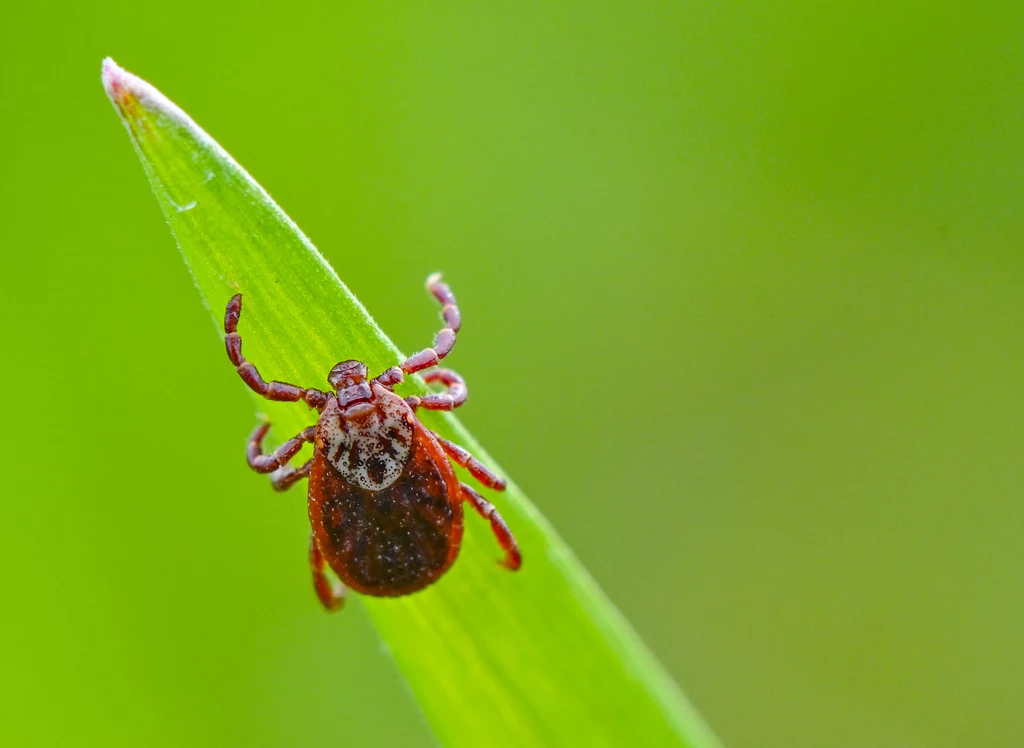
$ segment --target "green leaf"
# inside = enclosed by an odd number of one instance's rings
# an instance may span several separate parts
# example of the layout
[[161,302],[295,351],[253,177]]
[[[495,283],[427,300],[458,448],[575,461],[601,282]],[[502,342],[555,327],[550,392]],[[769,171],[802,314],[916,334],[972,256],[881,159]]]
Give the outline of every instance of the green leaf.
[[[440,741],[446,746],[517,745],[679,745],[708,748],[719,744],[664,671],[547,522],[513,483],[505,494],[488,493],[516,535],[525,559],[521,571],[511,574],[496,563],[501,553],[487,525],[469,511],[461,556],[446,577],[423,592],[397,599],[360,598]],[[103,66],[103,85],[124,122],[196,285],[219,328],[227,300],[239,290],[246,295],[240,328],[248,357],[266,377],[322,388],[329,368],[340,359],[359,358],[375,373],[397,363],[403,357],[304,234],[231,156],[161,93],[107,59]],[[280,442],[312,423],[315,416],[300,403],[258,403],[271,420],[273,438]],[[487,464],[496,465],[452,415],[420,411],[424,424],[469,449]],[[413,377],[402,387],[405,394],[426,392],[423,382]],[[424,293],[424,315],[437,311]]]

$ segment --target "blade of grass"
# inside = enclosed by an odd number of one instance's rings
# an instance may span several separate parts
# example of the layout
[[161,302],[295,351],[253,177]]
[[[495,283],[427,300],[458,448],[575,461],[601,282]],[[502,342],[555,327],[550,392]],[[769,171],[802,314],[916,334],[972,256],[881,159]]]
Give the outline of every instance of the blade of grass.
[[[712,748],[719,743],[614,606],[609,602],[548,523],[513,483],[504,495],[490,495],[517,536],[524,556],[524,568],[514,575],[498,567],[499,551],[486,525],[470,511],[461,558],[441,582],[416,595],[395,599],[360,598],[441,743],[447,746],[516,745],[679,745]],[[402,356],[303,233],[229,154],[167,98],[108,59],[103,64],[102,83],[125,125],[199,292],[219,327],[226,301],[239,290],[247,296],[243,323],[246,354],[267,377],[320,387],[329,368],[340,359],[360,358],[373,373],[397,363]],[[314,421],[303,405],[259,401],[259,409],[270,415],[276,440],[289,437]],[[452,415],[424,412],[424,423],[496,465]],[[407,394],[426,392],[423,382],[415,377],[404,387]]]

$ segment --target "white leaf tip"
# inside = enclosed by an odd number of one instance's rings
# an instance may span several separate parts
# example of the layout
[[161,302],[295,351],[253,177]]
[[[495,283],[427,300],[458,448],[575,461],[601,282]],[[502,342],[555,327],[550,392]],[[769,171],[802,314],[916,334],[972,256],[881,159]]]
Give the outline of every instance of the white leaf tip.
[[188,116],[156,89],[144,80],[120,67],[112,58],[107,57],[102,61],[101,80],[108,97],[127,125],[129,121],[138,119],[142,110],[159,114],[195,130],[198,138],[209,139],[191,120]]
[[105,57],[102,63],[101,74],[101,80],[108,97],[115,101],[123,96],[123,91],[126,87],[126,77],[128,74],[110,57]]

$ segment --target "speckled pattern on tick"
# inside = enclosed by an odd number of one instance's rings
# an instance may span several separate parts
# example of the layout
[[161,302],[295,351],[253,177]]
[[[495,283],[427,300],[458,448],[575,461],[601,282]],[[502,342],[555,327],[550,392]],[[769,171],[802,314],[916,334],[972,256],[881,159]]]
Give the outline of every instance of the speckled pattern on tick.
[[[506,483],[465,450],[424,427],[415,415],[418,408],[449,411],[465,403],[468,388],[456,372],[434,367],[452,350],[461,322],[454,295],[438,274],[428,277],[427,288],[441,304],[444,326],[432,345],[368,381],[366,365],[353,359],[336,364],[327,377],[333,393],[262,378],[254,365],[243,357],[241,337],[237,331],[243,297],[239,293],[228,302],[225,319],[226,351],[244,382],[258,394],[272,401],[304,402],[320,414],[317,422],[266,455],[260,446],[271,424],[257,426],[247,443],[247,464],[258,473],[270,473],[274,489],[282,491],[308,476],[308,512],[311,525],[309,560],[317,596],[328,611],[342,607],[348,587],[364,595],[397,596],[416,592],[437,580],[451,567],[459,552],[463,530],[463,501],[469,502],[489,523],[505,555],[502,565],[513,571],[520,567],[522,558],[513,535],[493,505],[471,487],[458,481],[449,459],[466,468],[482,485],[501,492]],[[425,370],[423,380],[444,385],[444,392],[403,398],[392,391],[406,374]],[[306,442],[314,444],[314,457],[298,468],[288,464]],[[325,567],[329,566],[341,582],[330,580]]]

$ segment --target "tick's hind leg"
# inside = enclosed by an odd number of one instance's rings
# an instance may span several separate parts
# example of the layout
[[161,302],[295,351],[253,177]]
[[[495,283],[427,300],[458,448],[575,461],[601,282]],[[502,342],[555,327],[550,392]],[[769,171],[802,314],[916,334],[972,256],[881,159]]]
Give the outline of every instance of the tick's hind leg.
[[406,401],[415,411],[419,406],[431,410],[439,410],[450,411],[464,404],[468,395],[468,391],[462,376],[449,369],[434,369],[423,374],[423,379],[429,383],[437,382],[446,386],[446,391],[433,393],[423,396],[409,396]]
[[310,535],[309,559],[310,568],[312,573],[314,588],[321,603],[327,611],[337,611],[343,607],[347,594],[347,589],[340,581],[329,579],[327,571],[327,565],[323,555],[318,546],[314,535]]
[[447,284],[441,281],[440,273],[428,277],[426,287],[442,305],[442,315],[446,326],[437,334],[433,346],[417,353],[410,357],[399,366],[404,373],[413,373],[434,366],[450,352],[455,343],[456,337],[461,325],[461,318],[455,298]]
[[310,408],[322,409],[327,400],[327,395],[319,390],[302,388],[292,384],[277,381],[265,382],[254,365],[245,359],[242,353],[242,341],[237,329],[241,311],[242,295],[237,293],[227,304],[224,325],[226,350],[230,360],[245,383],[258,394],[270,400],[292,402],[304,400]]
[[506,552],[505,559],[500,563],[510,570],[515,571],[521,567],[522,557],[515,539],[504,520],[494,506],[473,489],[465,484],[460,484],[463,499],[471,504],[481,516],[489,521],[493,532],[499,544]]
[[[250,467],[255,471],[261,473],[271,473],[285,467],[290,460],[297,454],[306,442],[313,442],[315,438],[315,426],[311,426],[305,429],[298,435],[285,442],[272,453],[268,455],[262,453],[262,441],[270,427],[269,422],[258,425],[251,435],[247,447],[247,460]],[[304,466],[294,472],[308,471],[308,466]],[[293,479],[281,489],[286,488],[302,475]]]
[[459,465],[468,469],[471,474],[483,485],[494,490],[501,491],[505,490],[506,486],[505,480],[499,477],[462,447],[443,438],[431,431],[437,439],[444,451]]

